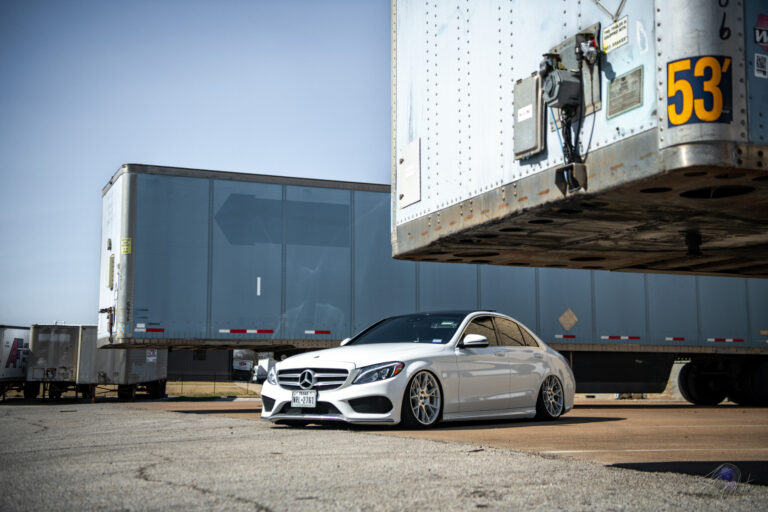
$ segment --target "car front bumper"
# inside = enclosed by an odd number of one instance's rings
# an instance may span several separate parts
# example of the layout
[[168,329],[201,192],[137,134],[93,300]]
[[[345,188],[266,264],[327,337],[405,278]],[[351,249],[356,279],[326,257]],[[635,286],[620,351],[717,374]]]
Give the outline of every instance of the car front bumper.
[[[335,390],[319,390],[317,393],[316,408],[291,407],[293,390],[288,389],[265,382],[262,389],[262,418],[277,423],[283,421],[327,422],[338,421],[357,424],[396,424],[400,422],[402,401],[407,383],[407,376],[403,374],[387,380],[364,384],[354,384],[346,383]],[[386,397],[393,407],[386,412],[359,412],[361,406],[357,405],[358,412],[349,401],[371,397]],[[267,402],[274,400],[273,406],[267,411]]]

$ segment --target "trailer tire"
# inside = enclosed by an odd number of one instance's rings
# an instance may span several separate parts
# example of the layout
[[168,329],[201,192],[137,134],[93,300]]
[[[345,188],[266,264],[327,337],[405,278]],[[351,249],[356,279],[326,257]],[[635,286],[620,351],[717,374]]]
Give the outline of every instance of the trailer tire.
[[764,362],[746,369],[739,379],[739,389],[729,392],[729,399],[739,405],[746,406],[768,406],[768,362]]
[[48,392],[48,396],[50,399],[59,400],[61,397],[63,393],[64,389],[63,389],[54,383],[50,383]]
[[702,374],[703,367],[698,364],[692,363],[688,363],[682,367],[678,379],[678,386],[681,393],[686,400],[696,405],[717,405],[725,399],[728,392],[720,387],[718,381],[710,376]]
[[119,400],[128,400],[130,401],[135,400],[135,385],[118,385],[118,390],[117,392]]
[[38,382],[25,382],[23,390],[24,398],[28,400],[32,400],[36,398],[39,394],[40,386]]
[[88,385],[77,385],[77,390],[81,395],[83,399],[88,399],[92,398],[90,386]]
[[159,399],[164,398],[165,394],[165,381],[153,381],[146,385],[147,392],[152,399]]

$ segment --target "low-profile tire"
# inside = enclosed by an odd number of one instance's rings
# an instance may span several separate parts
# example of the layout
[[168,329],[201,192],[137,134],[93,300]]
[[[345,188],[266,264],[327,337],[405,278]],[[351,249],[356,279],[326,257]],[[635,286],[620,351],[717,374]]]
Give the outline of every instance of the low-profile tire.
[[558,419],[562,414],[564,410],[564,396],[563,387],[559,379],[553,375],[548,375],[542,383],[536,405],[536,419],[540,420],[551,421]]
[[407,385],[403,399],[401,411],[401,423],[408,428],[430,428],[439,422],[442,412],[442,391],[436,377],[428,371],[420,371],[413,376]]

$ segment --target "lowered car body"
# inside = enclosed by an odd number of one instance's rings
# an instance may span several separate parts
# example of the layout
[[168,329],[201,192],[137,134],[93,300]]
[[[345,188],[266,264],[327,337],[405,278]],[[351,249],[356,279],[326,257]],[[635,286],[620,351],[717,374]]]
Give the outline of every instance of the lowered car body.
[[388,318],[375,324],[336,348],[301,354],[277,363],[270,371],[262,390],[262,417],[275,422],[298,424],[333,421],[367,424],[403,424],[416,427],[429,427],[440,421],[449,421],[488,418],[526,418],[555,419],[572,408],[575,383],[569,365],[561,355],[547,346],[524,326],[510,317],[488,311],[421,313]]

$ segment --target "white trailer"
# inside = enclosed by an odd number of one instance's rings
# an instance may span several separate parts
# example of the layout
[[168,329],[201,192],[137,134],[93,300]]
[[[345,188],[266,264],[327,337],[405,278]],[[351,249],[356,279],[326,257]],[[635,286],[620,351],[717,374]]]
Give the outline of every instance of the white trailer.
[[118,385],[118,398],[134,398],[136,391],[146,391],[153,399],[165,396],[165,384],[167,377],[167,349],[153,349],[103,350],[97,349],[96,326],[72,325],[32,325],[30,335],[25,394],[26,398],[35,398],[41,389],[51,398],[59,398],[67,389],[73,389],[87,398],[94,398],[96,385]]
[[29,344],[29,327],[4,326],[0,326],[0,394],[5,400],[6,391],[11,390],[23,391],[25,382],[27,355],[27,351]]
[[765,0],[716,1],[690,0],[541,0],[392,0],[392,58],[393,256],[412,260],[642,272],[755,277],[768,277],[768,10]]

